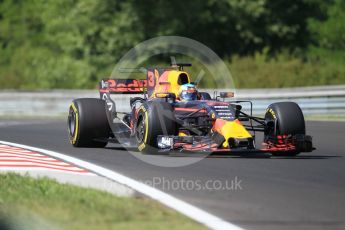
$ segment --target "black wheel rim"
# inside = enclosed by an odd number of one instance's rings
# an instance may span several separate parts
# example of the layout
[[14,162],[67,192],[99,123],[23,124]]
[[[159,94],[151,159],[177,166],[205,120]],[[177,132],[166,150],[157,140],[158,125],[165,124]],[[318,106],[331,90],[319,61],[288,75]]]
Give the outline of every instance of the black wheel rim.
[[76,115],[72,109],[69,111],[68,122],[68,128],[69,134],[72,138],[74,136],[76,125]]
[[144,142],[145,130],[146,132],[145,119],[144,120],[143,116],[140,116],[138,120],[138,121],[136,129],[136,138],[138,142],[139,143],[140,143]]
[[274,126],[266,127],[265,132],[265,136],[267,136],[274,137],[275,135],[274,125],[276,121],[275,120],[271,114],[266,114],[265,117],[266,124],[270,123],[270,124]]

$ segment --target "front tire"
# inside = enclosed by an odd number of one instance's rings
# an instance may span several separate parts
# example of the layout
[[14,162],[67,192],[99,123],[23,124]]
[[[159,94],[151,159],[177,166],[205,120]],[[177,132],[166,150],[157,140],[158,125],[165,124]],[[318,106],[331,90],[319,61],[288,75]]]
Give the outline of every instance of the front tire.
[[[269,106],[266,112],[265,117],[266,126],[265,133],[265,138],[264,142],[275,140],[277,136],[288,135],[305,135],[306,131],[305,130],[305,122],[302,110],[296,103],[292,102],[277,102],[279,103],[274,103]],[[280,156],[294,156],[298,155],[301,151],[297,147],[297,149],[293,151],[289,151],[278,153],[278,152],[273,155]]]
[[174,111],[172,107],[169,103],[163,102],[153,102],[144,104],[139,108],[137,120],[136,125],[135,135],[138,145],[138,150],[146,154],[154,154],[158,153],[158,149],[157,138],[160,135],[176,135],[177,129],[177,125],[175,120]]
[[69,140],[71,144],[75,147],[105,147],[107,144],[107,139],[109,138],[111,130],[108,121],[105,110],[106,108],[105,101],[100,99],[92,98],[83,98],[79,99],[75,99],[72,103],[69,109],[68,122],[68,126]]

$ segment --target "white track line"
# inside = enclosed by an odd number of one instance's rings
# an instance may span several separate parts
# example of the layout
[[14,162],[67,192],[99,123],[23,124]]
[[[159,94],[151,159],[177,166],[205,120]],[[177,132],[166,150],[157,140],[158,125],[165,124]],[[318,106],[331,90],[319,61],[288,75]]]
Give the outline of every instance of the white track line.
[[60,159],[92,171],[112,180],[129,187],[173,209],[206,226],[212,229],[223,230],[238,230],[242,229],[242,228],[213,215],[201,209],[176,198],[170,195],[159,190],[142,183],[116,172],[76,158],[65,155],[61,153],[25,145],[10,142],[0,141],[1,144],[22,148],[43,153]]

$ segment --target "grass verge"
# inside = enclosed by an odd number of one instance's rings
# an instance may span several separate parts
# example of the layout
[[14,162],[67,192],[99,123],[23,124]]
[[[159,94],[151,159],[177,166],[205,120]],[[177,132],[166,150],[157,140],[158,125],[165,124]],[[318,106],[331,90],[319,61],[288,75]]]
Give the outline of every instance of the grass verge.
[[314,60],[304,61],[301,59],[282,54],[278,55],[275,59],[269,59],[266,55],[257,53],[255,56],[241,57],[233,57],[229,65],[232,72],[236,88],[238,89],[249,88],[274,88],[297,87],[314,86],[341,85],[345,84],[345,67],[342,63],[343,61],[339,62],[324,58],[321,60]]
[[89,229],[203,229],[203,226],[172,210],[168,209],[160,204],[146,198],[138,198],[118,197],[108,193],[92,189],[86,189],[71,185],[60,184],[53,180],[45,178],[35,179],[28,176],[22,176],[11,173],[6,174],[0,174],[0,228],[4,229],[1,225],[7,222],[14,229]]

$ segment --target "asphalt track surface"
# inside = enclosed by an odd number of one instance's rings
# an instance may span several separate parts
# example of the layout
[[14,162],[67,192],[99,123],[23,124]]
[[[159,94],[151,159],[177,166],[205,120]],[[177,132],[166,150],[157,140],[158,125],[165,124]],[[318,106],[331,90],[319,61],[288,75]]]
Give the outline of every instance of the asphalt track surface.
[[[155,187],[173,195],[241,227],[248,229],[345,229],[345,122],[307,122],[307,129],[314,139],[314,144],[317,150],[311,153],[306,153],[294,158],[279,157],[267,158],[208,157],[192,165],[175,168],[160,167],[143,162],[116,145],[112,145],[104,149],[73,148],[67,141],[66,121],[58,120],[30,120],[28,121],[0,121],[0,140],[14,142],[56,151],[102,166],[138,180],[148,182],[158,178],[166,182],[157,183]],[[225,181],[234,181],[236,177],[239,184],[232,187],[228,185],[227,189],[217,189],[211,185],[212,189],[190,189],[180,184],[172,188],[174,181],[198,181],[202,186],[208,181],[221,181],[224,186]]]

